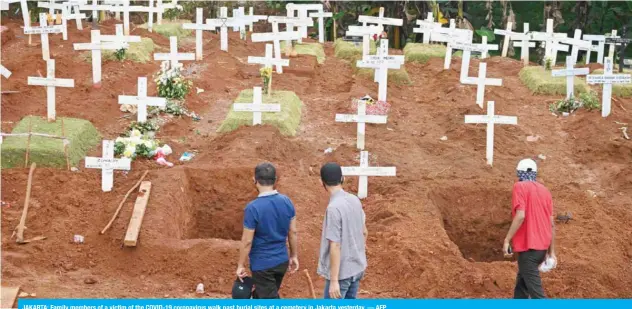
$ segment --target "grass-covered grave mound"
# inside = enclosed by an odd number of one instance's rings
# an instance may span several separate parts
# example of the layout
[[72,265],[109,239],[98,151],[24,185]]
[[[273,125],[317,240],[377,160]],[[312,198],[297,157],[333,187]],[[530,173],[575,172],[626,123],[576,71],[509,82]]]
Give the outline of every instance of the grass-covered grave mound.
[[[405,57],[405,62],[415,62],[423,64],[427,62],[432,58],[445,58],[445,54],[447,49],[445,45],[439,44],[408,43],[407,43],[403,50]],[[461,51],[457,51],[457,52],[453,54],[453,57],[461,57],[462,53]]]
[[[632,83],[618,84],[614,84],[613,82],[612,87],[612,95],[618,97],[632,97]],[[617,68],[613,70],[613,74],[632,74],[632,70],[628,69],[623,69],[623,73],[619,73]],[[603,69],[599,69],[594,71],[590,74],[596,75],[600,75],[604,73]],[[602,85],[600,84],[595,85],[601,87]]]
[[[88,151],[99,144],[101,140],[100,134],[91,122],[82,119],[70,118],[63,118],[65,135],[69,143],[67,147],[69,161],[71,166],[76,166],[86,155]],[[43,167],[66,168],[66,160],[63,140],[39,136],[31,136],[29,148],[29,164],[34,162]],[[28,136],[7,136],[1,146],[1,168],[25,167],[25,158],[28,140]],[[11,133],[28,133],[31,125],[31,132],[57,136],[62,137],[62,118],[58,118],[55,122],[48,122],[44,117],[28,116],[20,121]]]
[[[545,68],[541,66],[526,66],[519,73],[520,80],[535,94],[548,95],[566,95],[567,82],[565,76],[557,77],[553,77],[551,70],[545,70]],[[587,92],[589,89],[584,79],[576,77],[574,79],[574,94],[576,95]]]
[[[337,39],[334,44],[334,53],[335,57],[349,61],[353,61],[361,58],[362,54],[362,42],[354,42],[346,41],[342,39]],[[377,49],[376,48],[376,42],[370,39],[369,50],[369,54],[375,54]]]
[[[125,52],[125,59],[122,60],[128,60],[139,63],[145,63],[152,60],[152,57],[155,47],[153,40],[149,38],[141,38],[141,42],[135,42],[129,43],[129,48]],[[112,50],[102,50],[102,61],[118,61],[115,55],[116,51]],[[80,54],[80,57],[85,61],[90,62],[92,53],[89,51]]]
[[[281,104],[281,112],[262,112],[262,124],[267,124],[272,125],[278,128],[281,134],[288,136],[295,136],[301,120],[302,103],[299,97],[293,91],[272,91],[271,95],[263,94],[263,104]],[[253,121],[253,112],[235,112],[231,106],[230,110],[217,132],[231,132],[241,126],[251,126]],[[253,89],[241,91],[234,103],[253,103]]]
[[[325,62],[326,56],[323,46],[319,43],[296,43],[294,48],[298,55],[306,55],[315,56],[319,65],[323,64]],[[281,50],[285,52],[285,41],[281,41]]]
[[[191,23],[191,21],[185,20],[165,20],[163,19],[160,25],[154,21],[152,27],[152,31],[156,33],[160,34],[168,38],[172,36],[178,37],[178,39],[189,36],[194,32],[188,29],[183,29],[182,24]],[[146,23],[138,27],[145,29],[148,29],[148,24]]]

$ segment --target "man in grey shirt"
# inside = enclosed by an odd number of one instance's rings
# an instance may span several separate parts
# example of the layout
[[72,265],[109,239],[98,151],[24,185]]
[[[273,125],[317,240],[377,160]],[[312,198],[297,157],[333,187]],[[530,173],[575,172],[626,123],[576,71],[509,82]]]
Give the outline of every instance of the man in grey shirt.
[[324,219],[319,258],[318,274],[326,279],[324,299],[333,298],[355,299],[359,288],[359,284],[364,274],[367,264],[365,248],[365,240],[367,236],[367,230],[365,224],[365,215],[359,198],[352,194],[345,192],[342,188],[343,179],[341,167],[335,163],[327,163],[321,167],[321,182],[330,195],[330,199]]

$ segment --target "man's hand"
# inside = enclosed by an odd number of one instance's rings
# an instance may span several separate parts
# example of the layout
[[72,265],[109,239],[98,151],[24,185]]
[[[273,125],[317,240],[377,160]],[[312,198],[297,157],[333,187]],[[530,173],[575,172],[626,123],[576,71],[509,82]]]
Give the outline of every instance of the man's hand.
[[298,257],[294,256],[296,257],[291,257],[289,261],[289,267],[288,267],[291,274],[295,273],[299,268],[299,264]]
[[505,258],[508,258],[512,256],[512,253],[509,252],[509,248],[510,246],[509,241],[505,239],[503,246],[503,253]]
[[247,273],[246,269],[243,265],[239,265],[237,268],[236,273],[237,277],[239,278],[241,282],[243,282],[243,278],[247,276]]
[[333,280],[335,281],[330,281],[329,292],[329,297],[332,299],[340,299],[341,297],[340,288],[338,280]]

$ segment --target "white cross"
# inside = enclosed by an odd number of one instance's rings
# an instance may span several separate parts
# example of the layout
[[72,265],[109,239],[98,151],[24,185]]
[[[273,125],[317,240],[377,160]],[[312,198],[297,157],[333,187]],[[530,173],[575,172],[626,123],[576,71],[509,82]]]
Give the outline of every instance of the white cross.
[[112,6],[111,11],[116,12],[123,12],[123,16],[124,28],[125,35],[130,35],[130,12],[145,12],[149,13],[150,17],[148,21],[148,29],[151,33],[153,26],[153,13],[161,13],[164,9],[162,8],[146,6],[130,6],[130,0],[123,0],[123,6]]
[[423,44],[430,44],[430,40],[431,32],[441,27],[441,23],[434,22],[433,13],[428,11],[426,20],[417,20],[416,23],[420,28],[413,28],[413,33],[421,33],[423,36]]
[[[110,5],[115,7],[122,6],[124,5],[126,0],[103,0],[103,3],[107,5]],[[120,15],[121,11],[114,11],[115,13],[115,19],[117,20],[121,20],[121,19]],[[151,1],[155,1],[153,0],[148,0]],[[150,20],[153,20],[151,17]]]
[[478,78],[472,78],[468,77],[461,83],[466,84],[477,85],[477,94],[476,103],[479,107],[483,108],[484,100],[485,86],[502,86],[502,79],[494,78],[486,78],[486,73],[487,63],[481,62],[479,64]]
[[523,29],[523,33],[512,36],[512,39],[519,42],[514,42],[514,47],[521,48],[521,58],[525,66],[528,66],[530,55],[529,57],[530,48],[535,48],[536,46],[535,42],[530,42],[531,36],[529,33],[529,24],[524,22]]
[[[234,8],[233,11],[233,18],[240,19],[242,19],[245,15],[244,8],[242,7],[238,7],[240,8]],[[234,32],[241,31],[242,26],[243,27],[245,28],[245,22],[244,24],[234,25],[233,26],[233,30]]]
[[[608,57],[614,59],[616,47],[621,45],[619,43],[611,42],[605,44],[609,45],[609,53]],[[609,38],[619,38],[621,37],[617,35],[617,30],[615,29],[614,31],[613,29],[610,35],[606,35],[606,39]]]
[[335,119],[336,122],[357,122],[357,148],[364,151],[365,145],[365,131],[366,123],[383,124],[387,124],[387,116],[375,115],[366,115],[366,101],[362,100],[358,100],[357,114],[336,114]]
[[253,64],[260,64],[267,68],[271,68],[273,65],[278,66],[289,66],[289,59],[280,59],[274,58],[273,53],[273,44],[266,44],[265,53],[265,57],[258,57],[248,56],[248,63]]
[[128,36],[124,35],[123,25],[121,24],[116,24],[115,27],[115,35],[101,35],[100,37],[101,41],[106,42],[128,43],[137,42],[141,42],[141,37],[139,36]]
[[233,103],[233,110],[237,112],[253,112],[253,121],[252,125],[258,125],[262,124],[262,112],[281,112],[281,104],[262,104],[262,87],[254,87],[253,92],[253,103]]
[[452,45],[456,42],[464,43],[468,43],[468,44],[472,42],[473,33],[471,30],[463,29],[457,29],[455,19],[450,19],[450,28],[438,28],[432,31],[429,39],[432,41],[443,42],[447,43],[445,56],[444,61],[444,69],[446,70],[450,68],[452,53]]
[[488,57],[488,52],[491,51],[497,51],[499,47],[498,48],[498,44],[489,44],[487,43],[488,39],[485,35],[482,38],[482,43],[477,43],[473,45],[477,46],[480,50],[481,48],[481,59],[484,59]]
[[55,78],[55,60],[47,60],[47,78],[39,77],[28,77],[27,81],[28,85],[37,86],[43,86],[47,87],[47,117],[49,121],[55,121],[56,117],[55,96],[55,87],[74,87],[74,79],[67,79]]
[[631,83],[632,79],[630,74],[613,74],[613,58],[604,58],[604,73],[601,75],[587,75],[586,80],[588,84],[603,84],[602,99],[602,117],[606,117],[609,116],[611,110],[611,106],[612,84],[616,84]]
[[[323,8],[323,4],[300,4],[288,3],[286,5],[287,17],[295,17],[294,13],[296,10],[298,19],[308,19],[308,11],[315,11],[321,14],[324,12]],[[306,38],[308,33],[307,27],[313,27],[313,22],[311,25],[307,25],[303,24],[299,25],[298,30],[301,34],[302,38]],[[288,27],[292,28],[288,30],[293,32],[293,24],[288,24]],[[319,17],[317,16],[309,16],[309,18],[314,17]],[[320,18],[318,22],[323,22]]]
[[54,26],[47,26],[47,19],[45,13],[41,13],[39,16],[40,23],[40,27],[32,27],[24,28],[24,34],[41,34],[42,56],[43,60],[50,60],[50,53],[48,33],[63,33],[63,27],[58,25]]
[[309,17],[312,18],[318,18],[318,22],[319,42],[324,44],[325,40],[324,36],[325,34],[325,30],[324,19],[325,17],[329,18],[333,18],[333,13],[329,12],[311,12],[313,13],[309,13]]
[[[297,27],[306,26],[313,27],[313,19],[309,18],[292,17],[278,16],[269,16],[267,21],[273,24],[273,33],[274,31],[274,23],[281,24],[286,24],[286,32],[293,32],[295,26]],[[300,31],[298,31],[300,35],[299,39],[297,40],[299,43],[302,42],[302,38],[307,36]],[[286,40],[286,48],[291,47],[291,40]]]
[[103,153],[101,158],[95,157],[85,157],[85,168],[100,169],[102,170],[102,192],[108,192],[112,191],[114,170],[131,170],[131,160],[127,158],[114,159],[114,141],[104,140],[103,143]]
[[500,35],[504,35],[504,39],[502,47],[502,57],[507,57],[508,49],[510,41],[514,35],[520,34],[512,31],[513,26],[513,22],[507,22],[507,25],[506,30],[498,29],[494,29],[494,34]]
[[93,84],[98,85],[101,83],[101,50],[118,50],[129,47],[128,43],[114,42],[102,42],[100,32],[100,30],[91,30],[91,43],[74,43],[74,50],[89,50],[92,52],[91,59],[92,57],[93,80]]
[[368,176],[389,176],[391,177],[396,176],[396,167],[369,167],[369,155],[368,151],[361,151],[360,156],[360,166],[354,167],[341,167],[343,176],[359,176],[358,189],[358,198],[363,199],[368,196]]
[[559,39],[567,37],[566,33],[554,33],[553,26],[553,19],[547,19],[546,32],[532,32],[532,40],[539,41],[543,41],[545,46],[545,59],[550,58],[554,66],[557,61],[557,55],[558,51],[568,51],[568,46],[566,45],[559,44]]
[[465,115],[465,123],[470,124],[487,123],[486,154],[487,165],[493,165],[493,157],[494,135],[494,124],[506,124],[517,125],[517,117],[513,116],[503,116],[495,115],[494,110],[494,101],[487,101],[487,115]]
[[402,26],[403,24],[403,20],[401,19],[389,18],[385,18],[384,15],[384,7],[380,7],[379,11],[379,15],[378,17],[362,15],[358,16],[358,21],[362,23],[365,23],[376,24],[382,29],[384,29],[384,25]]
[[166,99],[158,97],[147,97],[147,77],[138,77],[138,85],[137,87],[138,95],[136,96],[119,95],[119,104],[126,105],[137,105],[137,122],[143,123],[147,121],[147,107],[150,106],[165,107],[166,103]]
[[92,11],[92,17],[94,20],[98,20],[98,11],[113,11],[114,7],[110,5],[98,5],[98,0],[92,0],[92,4],[91,5],[85,4],[80,4],[79,6],[79,10],[82,11],[87,10]]
[[12,75],[12,72],[10,71],[1,64],[0,65],[0,75],[1,75],[7,79]]
[[220,42],[221,40],[220,46],[222,51],[228,51],[228,27],[237,27],[245,25],[245,20],[233,17],[234,18],[227,18],[228,12],[226,7],[220,7],[220,13],[219,18],[215,19],[207,19],[206,22],[209,26],[220,27]]
[[249,14],[244,17],[249,21],[248,24],[248,31],[253,32],[254,32],[254,23],[263,20],[267,20],[268,16],[266,15],[254,15],[254,7],[250,7],[249,10]]
[[587,49],[586,60],[586,64],[589,64],[591,56],[591,52],[597,52],[597,63],[603,64],[604,62],[603,57],[604,59],[605,45],[605,35],[594,35],[584,34],[582,38],[587,41],[594,42],[596,41],[598,45],[592,45],[591,48]]
[[[298,40],[301,35],[299,31],[291,32],[278,32],[278,23],[274,22],[272,24],[273,32],[269,33],[252,33],[251,38],[252,42],[268,42],[272,41],[274,49],[275,59],[279,60],[283,59],[281,58],[280,41],[283,40]],[[282,65],[276,63],[276,73],[283,73]]]
[[204,24],[203,13],[203,8],[196,8],[196,24],[190,23],[186,23],[182,25],[183,29],[196,30],[196,60],[203,60],[203,31],[215,31],[216,27],[208,24]]
[[57,9],[61,10],[62,14],[62,24],[61,26],[63,31],[62,32],[62,37],[63,41],[68,39],[67,25],[67,21],[69,18],[68,6],[67,6],[63,4],[58,4],[46,2],[38,2],[37,5],[41,8]]
[[79,30],[83,30],[82,22],[82,18],[83,19],[87,18],[86,15],[80,12],[79,4],[84,1],[71,0],[65,4],[68,4],[67,8],[68,16],[67,14],[67,19],[75,19],[77,28]]
[[[485,51],[478,46],[474,44],[456,42],[451,44],[451,48],[458,50],[463,50],[462,60],[461,64],[460,81],[462,84],[469,76],[469,67],[471,55],[471,51],[483,53]],[[448,55],[446,52],[446,58]]]
[[165,9],[173,9],[178,8],[180,7],[177,2],[179,0],[172,0],[172,2],[171,3],[163,4],[163,0],[157,0],[156,7],[162,9],[157,14],[157,24],[161,25],[163,17],[162,15]]
[[404,62],[404,56],[396,56],[388,55],[388,39],[382,39],[380,48],[384,50],[381,55],[367,56],[361,60],[358,60],[356,66],[360,68],[371,68],[379,70],[378,81],[379,86],[378,91],[378,101],[386,101],[387,97],[387,91],[388,69],[399,69]]
[[572,46],[571,55],[574,64],[578,63],[577,62],[578,52],[580,48],[587,50],[592,47],[592,43],[588,41],[581,40],[582,35],[582,31],[580,29],[576,29],[574,33],[574,38],[564,38],[560,39],[560,43],[567,44]]
[[178,53],[178,45],[176,36],[170,36],[170,53],[154,53],[154,60],[170,61],[171,68],[176,68],[181,66],[180,61],[191,61],[195,60],[195,53]]
[[24,25],[24,29],[29,28],[31,23],[30,20],[30,16],[28,8],[27,0],[0,0],[0,4],[2,5],[2,10],[8,10],[9,8],[9,4],[20,2],[20,10],[22,13],[23,21]]
[[557,77],[566,76],[567,84],[567,90],[566,99],[569,99],[574,96],[574,77],[580,75],[587,75],[589,72],[589,68],[580,68],[574,69],[574,63],[571,56],[567,56],[566,61],[566,69],[552,70],[552,76]]
[[370,43],[371,39],[370,36],[375,35],[380,35],[383,31],[381,27],[374,25],[369,26],[350,26],[346,32],[346,36],[363,36],[362,57],[369,55],[370,51]]

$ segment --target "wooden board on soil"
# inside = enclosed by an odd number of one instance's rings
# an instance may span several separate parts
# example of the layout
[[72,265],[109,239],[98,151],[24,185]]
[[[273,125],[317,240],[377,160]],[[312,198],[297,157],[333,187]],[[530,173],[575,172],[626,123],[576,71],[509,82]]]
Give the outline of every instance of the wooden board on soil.
[[9,287],[3,286],[0,288],[1,290],[1,306],[0,308],[16,308],[17,306],[17,300],[20,287]]

